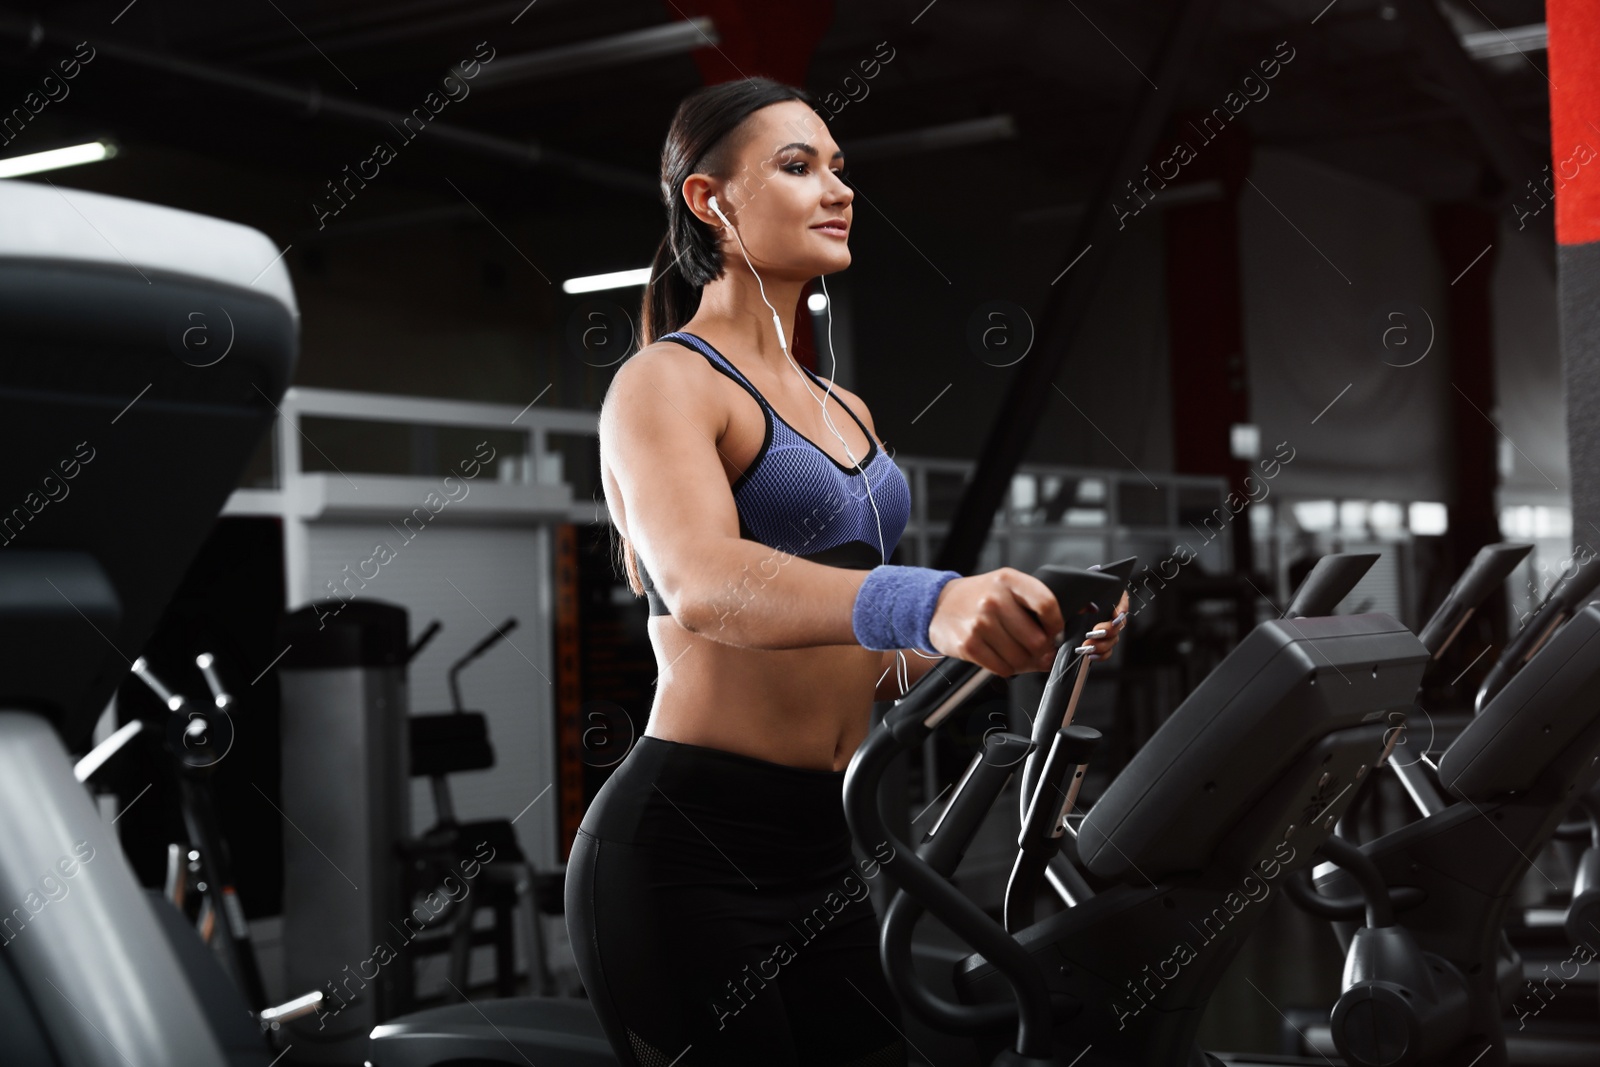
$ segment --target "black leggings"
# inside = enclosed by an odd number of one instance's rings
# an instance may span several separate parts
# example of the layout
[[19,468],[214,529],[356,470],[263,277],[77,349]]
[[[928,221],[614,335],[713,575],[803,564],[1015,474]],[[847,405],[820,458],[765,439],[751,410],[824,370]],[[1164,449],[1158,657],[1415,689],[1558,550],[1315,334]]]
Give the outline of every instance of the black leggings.
[[887,986],[877,958],[878,919],[868,896],[869,880],[881,873],[877,860],[855,860],[842,805],[843,772],[811,770],[645,735],[602,787],[582,820],[568,863],[565,886],[566,918],[581,981],[621,1063],[634,1067],[729,1065],[900,1067],[908,1062],[899,1007]]

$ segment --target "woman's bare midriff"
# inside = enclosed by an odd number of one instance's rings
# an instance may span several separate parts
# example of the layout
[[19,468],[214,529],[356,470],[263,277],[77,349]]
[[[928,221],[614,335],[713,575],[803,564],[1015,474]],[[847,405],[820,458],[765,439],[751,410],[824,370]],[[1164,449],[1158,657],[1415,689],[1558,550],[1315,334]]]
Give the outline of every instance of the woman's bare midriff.
[[[799,768],[843,770],[868,732],[873,699],[882,667],[882,653],[851,644],[774,650],[734,646],[692,633],[668,616],[650,616],[647,627],[661,672],[645,735],[724,750]],[[727,406],[727,424],[715,443],[730,485],[754,463],[767,431],[763,411],[738,383],[672,341],[658,343],[679,358],[684,373],[693,374]],[[602,475],[613,520],[627,537],[625,509],[608,464],[602,456]],[[768,399],[782,395],[783,382],[758,382]],[[824,439],[825,431],[799,420],[812,441]],[[805,412],[812,398],[795,397],[787,409]],[[859,455],[868,447],[865,441],[853,441]],[[852,437],[863,433],[849,422]]]
[[818,770],[844,770],[867,733],[882,654],[853,644],[780,650],[740,648],[686,631],[669,616],[652,616],[648,628],[659,663],[667,665],[657,683],[657,694],[644,733],[653,737],[734,752],[777,763]]

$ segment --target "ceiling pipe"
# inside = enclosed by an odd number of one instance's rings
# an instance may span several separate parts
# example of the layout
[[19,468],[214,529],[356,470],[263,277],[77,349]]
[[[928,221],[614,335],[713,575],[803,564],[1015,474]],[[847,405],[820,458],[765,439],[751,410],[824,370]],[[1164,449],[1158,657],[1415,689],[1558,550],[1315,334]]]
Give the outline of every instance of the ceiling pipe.
[[[444,4],[431,3],[385,7],[378,18],[334,17],[321,24],[302,24],[303,34],[297,31],[259,33],[238,43],[236,50],[225,54],[229,61],[257,65],[319,58],[325,55],[393,45],[421,38],[436,40],[441,32],[494,23],[515,22],[530,6],[530,0],[513,0],[509,3],[462,9],[461,0],[449,0]],[[546,18],[552,6],[573,6],[574,0],[540,0],[535,10]]]
[[721,40],[712,19],[700,16],[687,20],[662,24],[608,36],[520,54],[498,56],[492,67],[485,67],[476,80],[480,90],[604,69],[661,57],[686,53],[695,48],[718,45]]
[[[320,89],[297,87],[105,39],[94,40],[96,50],[119,61],[208,84],[216,85],[295,107],[302,117],[313,118],[324,114],[354,124],[381,127],[390,132],[411,116],[406,112],[363,104],[323,93]],[[433,121],[429,122],[425,133],[441,143],[469,153],[527,167],[537,167],[593,184],[659,200],[659,183],[655,177],[550,148],[533,141],[525,142]],[[0,14],[0,34],[24,40],[30,51],[46,42],[68,48],[90,37],[86,34],[58,28],[48,29],[36,19]]]

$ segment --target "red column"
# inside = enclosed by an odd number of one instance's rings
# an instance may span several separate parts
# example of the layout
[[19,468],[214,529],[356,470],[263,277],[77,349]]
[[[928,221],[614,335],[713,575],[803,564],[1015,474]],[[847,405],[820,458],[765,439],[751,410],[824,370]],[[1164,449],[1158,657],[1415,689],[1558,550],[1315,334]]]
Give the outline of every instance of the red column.
[[1547,0],[1549,80],[1551,84],[1552,171],[1548,177],[1555,190],[1560,333],[1567,390],[1567,411],[1575,549],[1600,550],[1600,5],[1590,0]]

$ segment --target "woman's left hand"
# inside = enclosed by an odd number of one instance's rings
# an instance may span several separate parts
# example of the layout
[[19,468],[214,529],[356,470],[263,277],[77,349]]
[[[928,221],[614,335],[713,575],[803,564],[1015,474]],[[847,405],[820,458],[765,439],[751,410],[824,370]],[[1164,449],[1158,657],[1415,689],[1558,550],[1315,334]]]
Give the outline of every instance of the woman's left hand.
[[1128,594],[1125,589],[1116,609],[1115,617],[1108,621],[1097,624],[1092,630],[1104,631],[1105,637],[1084,637],[1081,646],[1092,646],[1095,651],[1083,653],[1090,661],[1101,661],[1109,659],[1127,622],[1129,602]]

